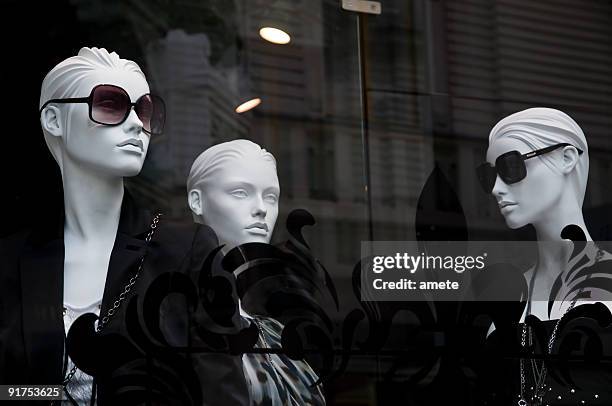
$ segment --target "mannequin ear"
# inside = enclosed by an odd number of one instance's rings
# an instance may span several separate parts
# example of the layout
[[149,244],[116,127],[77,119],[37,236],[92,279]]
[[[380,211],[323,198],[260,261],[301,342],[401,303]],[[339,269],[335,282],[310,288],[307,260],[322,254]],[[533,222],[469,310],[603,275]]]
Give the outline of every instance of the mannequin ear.
[[564,174],[568,174],[572,172],[578,162],[579,156],[578,150],[573,146],[565,146],[562,151],[563,155],[562,170]]
[[50,134],[57,137],[61,137],[63,134],[63,124],[61,118],[61,113],[58,107],[50,105],[44,108],[41,114],[41,124],[44,130]]
[[202,216],[203,211],[202,192],[198,189],[191,189],[188,194],[188,203],[191,210],[196,216]]

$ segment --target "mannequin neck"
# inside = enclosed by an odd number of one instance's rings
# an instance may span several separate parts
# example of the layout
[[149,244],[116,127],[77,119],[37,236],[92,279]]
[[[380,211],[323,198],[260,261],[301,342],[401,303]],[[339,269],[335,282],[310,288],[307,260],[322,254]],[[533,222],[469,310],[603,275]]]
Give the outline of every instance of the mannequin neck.
[[537,234],[537,241],[563,241],[561,234],[562,230],[568,225],[574,224],[580,227],[585,234],[587,241],[593,241],[586,227],[581,208],[574,196],[564,196],[558,202],[555,207],[551,208],[544,213],[538,221],[533,223]]
[[123,177],[103,177],[97,172],[65,159],[62,174],[62,178],[64,190],[64,205],[65,215],[64,232],[73,238],[84,239],[115,238],[118,227],[124,192]]
[[533,224],[535,228],[538,242],[538,260],[535,278],[538,286],[549,292],[559,273],[566,268],[571,252],[572,245],[560,236],[565,226],[573,224],[579,226],[583,231],[586,237],[587,241],[593,241],[586,227],[581,209],[575,199],[566,198],[560,200],[556,208],[549,209],[539,222]]

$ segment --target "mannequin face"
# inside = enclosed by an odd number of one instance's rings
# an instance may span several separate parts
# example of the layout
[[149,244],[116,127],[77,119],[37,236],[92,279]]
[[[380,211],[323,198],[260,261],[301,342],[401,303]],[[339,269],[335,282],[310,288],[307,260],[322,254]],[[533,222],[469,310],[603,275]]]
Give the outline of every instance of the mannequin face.
[[226,162],[214,175],[214,179],[196,189],[190,191],[189,201],[192,211],[200,218],[202,223],[211,227],[217,234],[220,244],[226,244],[227,249],[249,242],[269,243],[277,219],[280,190],[277,174],[274,165],[257,154],[249,154],[248,156]]
[[[98,124],[90,120],[88,110],[88,105],[84,103],[63,105],[62,107],[66,113],[60,116],[64,118],[60,123],[63,140],[63,159],[71,161],[79,167],[88,168],[104,175],[126,177],[137,175],[141,170],[148,148],[150,139],[148,135],[142,131],[142,123],[133,108],[126,120],[121,124],[114,126]],[[123,70],[97,70],[87,74],[86,78],[82,80],[77,91],[72,97],[88,97],[93,87],[99,84],[112,84],[123,88],[129,95],[132,102],[136,101],[139,97],[149,92],[149,87],[145,79],[137,73]],[[43,112],[43,116],[48,113]]]
[[[508,185],[501,180],[498,175],[492,193],[495,198],[508,226],[513,229],[519,228],[528,224],[534,224],[550,216],[551,209],[554,213],[562,197],[566,178],[561,171],[555,171],[545,164],[538,156],[525,161],[527,172],[525,179],[513,184]],[[516,139],[506,137],[498,139],[491,144],[487,152],[487,162],[494,166],[496,158],[502,154],[514,150],[518,151],[523,154],[534,150],[522,142]],[[563,159],[561,149],[547,154],[547,158],[554,159]]]

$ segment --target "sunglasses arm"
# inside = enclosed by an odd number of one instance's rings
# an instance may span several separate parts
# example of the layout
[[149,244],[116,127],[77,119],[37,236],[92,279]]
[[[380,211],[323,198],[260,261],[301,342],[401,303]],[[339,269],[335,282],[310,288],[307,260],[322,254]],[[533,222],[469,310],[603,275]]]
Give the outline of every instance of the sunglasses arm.
[[575,148],[579,154],[579,155],[584,154],[582,150],[568,143],[561,143],[544,148],[524,154],[521,156],[525,159],[533,158],[534,157],[548,153],[557,149],[563,147],[571,146]]
[[53,99],[49,100],[43,104],[39,111],[39,114],[43,113],[42,112],[49,104],[54,103],[60,104],[77,103],[88,103],[90,99],[90,97],[85,97],[83,98],[71,98],[57,99]]

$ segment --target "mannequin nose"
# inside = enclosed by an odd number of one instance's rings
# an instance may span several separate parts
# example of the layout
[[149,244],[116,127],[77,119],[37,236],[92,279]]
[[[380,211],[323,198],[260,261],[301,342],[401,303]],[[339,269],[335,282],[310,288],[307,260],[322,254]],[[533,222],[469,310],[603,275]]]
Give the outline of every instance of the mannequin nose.
[[136,113],[134,109],[132,108],[127,118],[123,124],[123,130],[127,133],[135,133],[139,134],[143,128],[143,124]]
[[265,218],[267,211],[264,205],[264,203],[261,199],[257,199],[257,200],[252,210],[252,216],[254,217],[258,217]]
[[504,196],[507,192],[507,185],[498,175],[491,193],[495,197],[499,200],[499,198]]

